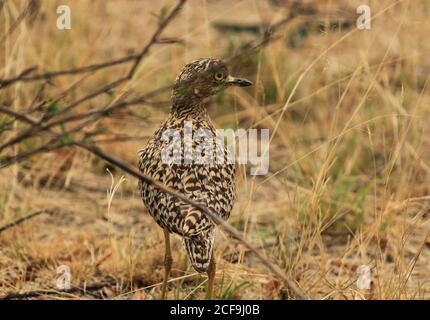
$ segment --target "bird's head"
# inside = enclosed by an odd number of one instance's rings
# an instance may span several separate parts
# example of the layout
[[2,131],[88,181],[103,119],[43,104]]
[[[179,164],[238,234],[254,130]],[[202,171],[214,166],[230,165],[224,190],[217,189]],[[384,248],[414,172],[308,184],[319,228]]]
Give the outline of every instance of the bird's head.
[[177,78],[173,90],[173,98],[178,100],[199,101],[209,97],[230,86],[238,86],[243,87],[252,85],[252,82],[246,79],[234,77],[229,74],[228,67],[222,60],[207,58],[203,58],[194,61],[184,66],[184,67]]

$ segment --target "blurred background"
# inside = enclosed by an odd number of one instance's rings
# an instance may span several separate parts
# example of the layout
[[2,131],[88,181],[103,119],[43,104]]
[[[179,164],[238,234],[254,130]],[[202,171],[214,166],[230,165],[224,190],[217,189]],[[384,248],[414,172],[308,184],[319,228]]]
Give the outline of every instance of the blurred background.
[[[240,166],[237,180],[239,196],[229,222],[294,279],[305,292],[315,299],[407,299],[430,298],[430,194],[430,92],[428,87],[430,71],[430,3],[426,1],[366,1],[371,10],[371,30],[356,28],[357,10],[363,1],[213,0],[189,0],[163,31],[160,39],[143,58],[134,76],[119,86],[78,104],[70,114],[77,115],[111,105],[124,98],[131,99],[170,85],[184,64],[201,57],[228,58],[232,73],[253,80],[254,86],[249,89],[231,89],[216,96],[209,113],[219,128],[269,128],[271,133],[269,174],[251,177],[247,166]],[[29,292],[28,297],[58,299],[159,299],[163,271],[164,245],[162,232],[144,208],[134,179],[87,152],[67,145],[70,135],[64,135],[59,144],[46,132],[38,132],[0,151],[0,226],[37,210],[47,209],[56,211],[51,215],[41,215],[0,233],[0,297],[7,298],[16,292]],[[0,4],[0,79],[13,79],[28,70],[28,77],[50,71],[67,70],[112,60],[139,53],[177,2],[173,1],[102,0],[54,1],[2,0]],[[60,112],[72,103],[127,73],[131,66],[130,62],[94,71],[43,78],[33,81],[17,81],[0,87],[0,105],[38,119],[46,114]],[[92,131],[91,141],[107,153],[137,166],[138,153],[169,112],[170,91],[166,90],[139,103],[117,109],[74,133],[82,140]],[[254,256],[220,231],[216,248],[218,264],[216,296],[221,299],[282,299],[290,295],[280,281],[270,274]],[[205,297],[206,276],[196,274],[189,264],[179,239],[173,240],[174,260],[169,298],[196,299]],[[0,145],[27,130],[30,125],[0,111]],[[70,267],[74,289],[67,293],[56,289],[57,268],[63,265]],[[57,29],[58,5],[69,5],[71,15],[71,30]],[[357,280],[363,280],[360,266],[366,266],[372,284],[362,287]],[[73,130],[81,121],[61,125],[58,132]],[[19,154],[35,153],[17,162],[8,160]]]

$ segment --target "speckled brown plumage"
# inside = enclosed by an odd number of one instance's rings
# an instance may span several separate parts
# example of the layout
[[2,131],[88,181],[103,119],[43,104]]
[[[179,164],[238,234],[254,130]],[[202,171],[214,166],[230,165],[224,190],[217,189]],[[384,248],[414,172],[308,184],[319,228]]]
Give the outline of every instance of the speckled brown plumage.
[[[184,130],[186,126],[191,127],[193,132],[199,129],[206,129],[214,138],[213,145],[215,146],[216,130],[207,112],[208,98],[219,91],[230,85],[246,86],[251,84],[247,80],[229,77],[226,65],[220,60],[212,59],[199,59],[185,66],[176,80],[173,90],[171,111],[167,119],[155,133],[149,141],[145,148],[139,152],[140,157],[139,166],[142,173],[153,177],[167,186],[176,190],[207,207],[224,219],[229,217],[236,196],[235,185],[235,165],[231,163],[221,163],[215,162],[200,164],[195,162],[165,163],[162,158],[162,150],[166,150],[168,142],[162,136],[167,129],[173,129],[180,133],[181,141],[176,144],[173,152],[179,152],[183,150],[184,144]],[[144,204],[159,226],[171,233],[179,234],[182,238],[184,246],[194,269],[199,272],[207,271],[212,252],[215,235],[215,224],[206,215],[196,208],[165,193],[140,180],[139,187]],[[223,145],[203,156],[215,159],[215,153],[222,154],[227,157],[229,152]],[[198,150],[200,141],[194,138],[191,142],[194,150]]]

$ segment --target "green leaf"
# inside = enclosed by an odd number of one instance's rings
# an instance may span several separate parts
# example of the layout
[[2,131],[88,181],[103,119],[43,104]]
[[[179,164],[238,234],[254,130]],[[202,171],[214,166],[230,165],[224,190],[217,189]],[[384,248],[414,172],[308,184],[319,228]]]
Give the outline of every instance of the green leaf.
[[58,143],[61,146],[65,146],[70,145],[74,141],[72,136],[68,134],[64,134],[66,135],[63,135],[60,139]]
[[6,127],[9,123],[11,119],[9,116],[4,116],[0,118],[0,130]]
[[169,10],[167,5],[165,5],[161,8],[159,18],[159,22],[160,24],[163,23],[166,18],[168,14]]
[[150,14],[158,19],[159,24],[162,24],[165,20],[167,17],[169,10],[168,6],[166,5],[164,5],[160,10],[160,12],[158,14],[154,12],[151,12]]
[[50,113],[56,113],[60,111],[61,110],[59,102],[54,100],[49,103],[47,107],[47,111]]
[[226,289],[221,295],[220,299],[223,300],[230,300],[234,298],[238,293],[239,291],[249,287],[253,284],[252,283],[248,281],[242,281],[237,284],[230,283],[230,284]]
[[93,134],[102,134],[107,132],[108,131],[108,127],[104,125],[100,125],[102,126],[97,127]]

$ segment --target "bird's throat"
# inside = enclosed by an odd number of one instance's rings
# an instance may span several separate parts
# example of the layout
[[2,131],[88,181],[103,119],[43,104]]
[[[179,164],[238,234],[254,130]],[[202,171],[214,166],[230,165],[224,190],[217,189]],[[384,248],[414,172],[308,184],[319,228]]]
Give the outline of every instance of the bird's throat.
[[203,98],[193,92],[189,92],[186,94],[182,93],[180,94],[174,91],[172,97],[172,102],[171,113],[180,116],[192,116],[196,117],[207,116],[207,108],[210,102],[210,97]]

